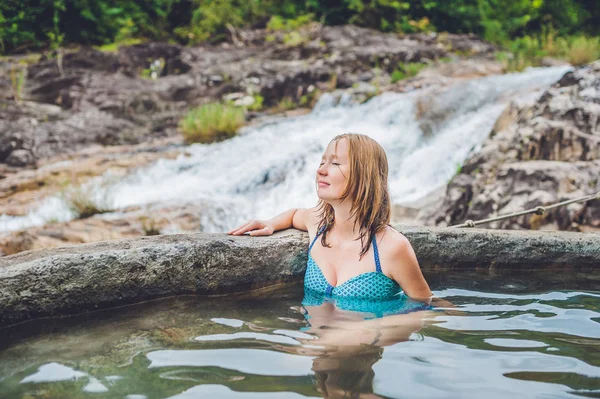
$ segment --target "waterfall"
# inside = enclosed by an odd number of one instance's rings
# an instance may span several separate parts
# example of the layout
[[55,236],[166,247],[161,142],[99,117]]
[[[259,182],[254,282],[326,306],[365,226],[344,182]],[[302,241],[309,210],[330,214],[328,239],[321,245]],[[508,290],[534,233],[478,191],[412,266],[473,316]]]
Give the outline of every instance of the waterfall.
[[[446,184],[471,151],[483,142],[508,102],[538,95],[567,71],[569,67],[533,68],[521,73],[487,77],[457,83],[446,89],[423,89],[405,93],[384,93],[362,104],[353,104],[347,100],[339,101],[329,94],[324,94],[310,114],[295,117],[275,119],[263,124],[242,129],[237,137],[219,143],[190,145],[174,160],[161,160],[148,167],[138,169],[117,182],[109,172],[86,183],[91,191],[100,198],[109,197],[117,210],[133,205],[157,207],[193,203],[202,205],[201,223],[203,231],[212,232],[226,231],[249,218],[268,218],[291,207],[310,207],[316,205],[315,174],[322,154],[330,140],[336,135],[345,132],[364,133],[378,141],[386,150],[390,166],[389,182],[393,203],[414,205],[431,192]],[[73,217],[61,197],[50,197],[26,216],[18,217],[0,215],[0,231],[10,231],[43,224],[51,218],[65,222]],[[428,114],[439,116],[442,122],[431,124],[427,132],[423,132],[423,121],[417,118],[418,107],[425,107]]]

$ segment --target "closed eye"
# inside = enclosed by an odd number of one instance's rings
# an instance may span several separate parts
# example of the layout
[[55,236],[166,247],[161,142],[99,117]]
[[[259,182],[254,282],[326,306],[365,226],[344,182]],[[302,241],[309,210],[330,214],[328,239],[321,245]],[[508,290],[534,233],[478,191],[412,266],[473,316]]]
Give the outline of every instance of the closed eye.
[[[331,162],[332,165],[336,166],[340,166],[341,164],[337,162]],[[326,161],[322,160],[319,165],[322,166],[326,163],[324,162]]]

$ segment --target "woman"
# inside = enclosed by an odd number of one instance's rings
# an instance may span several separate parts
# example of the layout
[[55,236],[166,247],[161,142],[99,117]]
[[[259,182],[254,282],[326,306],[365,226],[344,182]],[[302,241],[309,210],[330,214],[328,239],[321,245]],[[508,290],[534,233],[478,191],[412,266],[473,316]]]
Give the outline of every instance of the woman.
[[365,135],[357,134],[341,134],[332,140],[324,153],[316,176],[318,203],[317,207],[306,209],[291,209],[269,220],[263,221],[253,220],[227,233],[237,236],[248,232],[252,236],[269,235],[276,231],[292,227],[308,232],[311,242],[305,280],[305,288],[333,297],[344,297],[378,299],[390,298],[402,291],[411,298],[428,302],[432,295],[429,287],[422,274],[412,247],[406,237],[389,226],[391,207],[387,183],[388,173],[388,164],[385,152],[377,142]]

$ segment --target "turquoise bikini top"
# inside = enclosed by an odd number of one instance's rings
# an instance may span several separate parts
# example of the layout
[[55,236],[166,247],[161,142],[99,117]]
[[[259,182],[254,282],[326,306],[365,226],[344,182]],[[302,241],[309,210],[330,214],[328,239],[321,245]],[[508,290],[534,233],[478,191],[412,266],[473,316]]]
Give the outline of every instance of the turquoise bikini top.
[[317,234],[309,247],[307,267],[304,280],[305,289],[311,290],[328,296],[337,297],[357,298],[380,299],[387,299],[402,292],[399,285],[382,272],[380,262],[377,244],[374,236],[372,242],[376,267],[376,271],[362,273],[352,278],[337,286],[330,285],[323,274],[320,268],[311,256],[311,250],[320,234],[323,232],[325,227],[322,227]]

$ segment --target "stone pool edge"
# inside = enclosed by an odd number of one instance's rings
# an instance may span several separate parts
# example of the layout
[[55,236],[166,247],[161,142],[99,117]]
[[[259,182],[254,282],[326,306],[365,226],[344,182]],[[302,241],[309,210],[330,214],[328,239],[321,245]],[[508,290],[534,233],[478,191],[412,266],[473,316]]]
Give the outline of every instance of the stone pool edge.
[[[306,234],[292,229],[267,237],[239,237],[204,233],[169,235],[110,241],[36,251],[28,251],[0,259],[0,327],[40,317],[67,315],[145,301],[168,296],[189,294],[206,295],[243,291],[299,279],[304,272],[307,256],[308,238]],[[511,268],[520,269],[572,269],[600,267],[600,234],[594,233],[511,231],[395,226],[409,238],[424,270]]]

